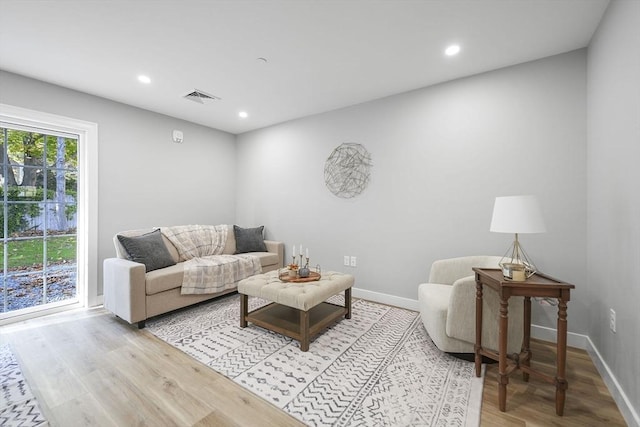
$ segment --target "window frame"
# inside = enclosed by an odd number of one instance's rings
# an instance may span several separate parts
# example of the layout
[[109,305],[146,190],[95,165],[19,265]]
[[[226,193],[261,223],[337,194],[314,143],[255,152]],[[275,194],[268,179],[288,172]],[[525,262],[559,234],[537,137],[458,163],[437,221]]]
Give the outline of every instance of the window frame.
[[[16,129],[20,127],[38,128],[56,133],[78,135],[78,184],[77,253],[77,289],[79,302],[75,305],[86,307],[96,306],[102,303],[101,299],[98,295],[98,125],[95,123],[58,115],[0,103],[0,122]],[[23,320],[68,309],[74,305],[65,305],[0,319],[0,325],[7,323]]]

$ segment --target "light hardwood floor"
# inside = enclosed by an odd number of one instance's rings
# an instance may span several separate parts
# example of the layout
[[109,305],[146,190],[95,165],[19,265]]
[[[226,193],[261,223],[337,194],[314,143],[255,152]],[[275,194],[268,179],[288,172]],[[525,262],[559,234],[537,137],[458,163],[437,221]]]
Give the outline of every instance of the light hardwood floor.
[[[0,340],[9,342],[45,415],[53,426],[301,426],[301,423],[144,330],[140,331],[101,309],[75,311],[2,327]],[[507,412],[501,414],[497,407],[496,365],[489,365],[485,379],[481,419],[481,426],[622,426],[626,425],[616,405],[586,352],[581,350],[568,349],[568,389],[564,417],[556,417],[554,387],[533,378],[526,384],[517,373],[511,376],[508,388]],[[555,360],[554,345],[534,340],[532,347],[535,363],[551,366]]]

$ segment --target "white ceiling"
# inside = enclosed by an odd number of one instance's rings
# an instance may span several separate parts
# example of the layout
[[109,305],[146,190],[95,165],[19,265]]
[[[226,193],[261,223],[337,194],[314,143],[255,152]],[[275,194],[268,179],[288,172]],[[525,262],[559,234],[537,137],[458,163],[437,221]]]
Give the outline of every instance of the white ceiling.
[[[237,134],[295,118],[336,109],[462,77],[577,49],[587,46],[610,0],[333,0],[238,0],[220,1],[186,0],[95,0],[59,1],[0,0],[0,68],[5,70]],[[222,100],[203,105],[181,98],[195,88],[217,96]],[[462,51],[457,57],[444,57],[443,48],[453,42],[461,44]],[[137,74],[147,74],[153,82],[146,86],[137,81]],[[247,110],[249,118],[239,119],[238,111]]]

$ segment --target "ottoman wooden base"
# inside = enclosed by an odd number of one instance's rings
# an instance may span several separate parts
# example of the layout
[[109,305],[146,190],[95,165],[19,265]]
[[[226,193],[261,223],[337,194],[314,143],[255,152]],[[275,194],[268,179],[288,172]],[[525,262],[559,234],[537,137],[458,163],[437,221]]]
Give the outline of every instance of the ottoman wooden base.
[[308,351],[310,340],[344,316],[347,320],[351,318],[351,287],[345,290],[345,307],[326,302],[321,303],[306,311],[301,310],[276,303],[272,303],[248,313],[248,295],[240,293],[241,301],[241,312],[240,327],[246,327],[248,322],[299,341],[301,351]]

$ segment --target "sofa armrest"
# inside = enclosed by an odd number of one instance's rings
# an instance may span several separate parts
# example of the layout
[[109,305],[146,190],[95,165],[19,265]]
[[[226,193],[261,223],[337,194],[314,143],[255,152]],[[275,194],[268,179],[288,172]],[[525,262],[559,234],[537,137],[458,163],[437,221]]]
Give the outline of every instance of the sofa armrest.
[[104,278],[103,286],[104,292],[104,307],[116,315],[129,323],[144,322],[146,319],[146,288],[145,265],[124,259],[116,258],[109,258],[104,260],[103,266]]
[[266,240],[264,242],[267,248],[268,253],[269,252],[278,254],[278,268],[284,267],[284,243],[282,242]]

